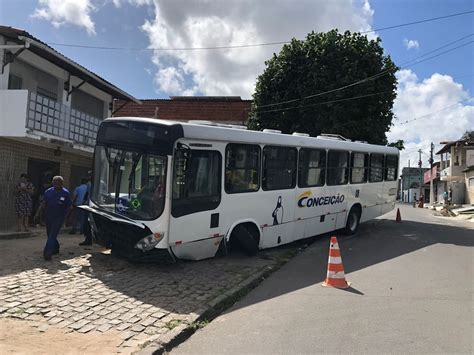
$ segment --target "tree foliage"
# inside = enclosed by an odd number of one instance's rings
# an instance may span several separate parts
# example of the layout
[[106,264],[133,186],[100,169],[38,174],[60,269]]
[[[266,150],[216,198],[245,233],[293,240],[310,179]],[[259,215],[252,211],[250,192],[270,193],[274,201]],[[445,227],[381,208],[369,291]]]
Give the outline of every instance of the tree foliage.
[[392,142],[388,144],[387,145],[391,147],[395,147],[399,149],[400,151],[404,149],[405,149],[404,144],[404,140],[397,140],[396,142]]
[[474,139],[474,130],[470,130],[472,131],[467,131],[462,135],[461,140],[473,141]]
[[[278,129],[285,133],[304,132],[316,136],[322,133],[340,134],[347,138],[378,144],[387,144],[386,133],[390,128],[393,116],[392,108],[396,93],[397,81],[394,74],[397,68],[389,56],[384,55],[380,39],[372,40],[358,33],[345,32],[341,35],[336,29],[326,33],[309,33],[305,40],[292,40],[290,44],[284,45],[281,51],[266,62],[266,69],[257,79],[252,110],[249,117],[249,129],[260,130],[266,128]],[[318,94],[363,80],[380,73],[386,73],[373,80],[368,80],[360,84],[325,94]],[[285,104],[267,105],[291,100],[296,100]],[[319,95],[312,98],[297,100],[311,95]],[[359,96],[365,97],[347,100]]]

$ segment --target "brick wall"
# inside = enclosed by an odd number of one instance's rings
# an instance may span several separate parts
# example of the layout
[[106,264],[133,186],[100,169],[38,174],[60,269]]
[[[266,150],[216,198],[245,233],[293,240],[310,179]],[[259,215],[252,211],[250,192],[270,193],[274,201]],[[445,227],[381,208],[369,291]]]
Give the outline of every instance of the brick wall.
[[28,163],[28,158],[46,160],[60,163],[60,174],[65,178],[65,187],[70,188],[69,184],[72,165],[88,168],[92,166],[92,155],[85,156],[68,152],[64,152],[59,156],[54,155],[54,149],[48,148],[25,142],[4,138],[0,138],[0,195],[3,202],[0,211],[0,230],[7,230],[15,228],[16,219],[14,205],[15,191],[15,187],[22,173],[27,173]]
[[222,123],[246,124],[251,107],[252,100],[243,100],[239,97],[173,97],[170,99],[141,99],[142,104],[137,104],[132,102],[128,102],[124,105],[125,101],[115,100],[114,103],[115,117],[123,117],[130,116],[156,118],[167,120],[181,121],[196,120],[205,120]]

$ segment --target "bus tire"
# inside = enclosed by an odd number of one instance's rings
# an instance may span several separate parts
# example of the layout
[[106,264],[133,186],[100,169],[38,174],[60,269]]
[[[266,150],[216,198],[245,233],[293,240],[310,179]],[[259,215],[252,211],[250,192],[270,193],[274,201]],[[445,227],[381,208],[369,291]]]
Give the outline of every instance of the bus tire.
[[346,225],[344,229],[344,234],[348,235],[352,235],[356,233],[359,227],[361,214],[360,207],[358,206],[353,206],[350,211],[348,215]]
[[258,242],[257,237],[252,234],[245,226],[241,224],[236,226],[233,230],[231,234],[231,239],[232,243],[238,244],[243,251],[249,256],[252,256],[258,253]]

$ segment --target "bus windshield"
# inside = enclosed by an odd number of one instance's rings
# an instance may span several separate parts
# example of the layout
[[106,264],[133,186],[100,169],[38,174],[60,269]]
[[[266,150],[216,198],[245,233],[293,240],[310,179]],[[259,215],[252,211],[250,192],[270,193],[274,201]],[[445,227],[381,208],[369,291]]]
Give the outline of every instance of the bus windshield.
[[94,178],[91,196],[92,201],[102,209],[123,215],[129,218],[140,220],[152,220],[157,218],[163,213],[165,198],[166,156],[156,155],[138,151],[98,145],[95,152],[94,171]]

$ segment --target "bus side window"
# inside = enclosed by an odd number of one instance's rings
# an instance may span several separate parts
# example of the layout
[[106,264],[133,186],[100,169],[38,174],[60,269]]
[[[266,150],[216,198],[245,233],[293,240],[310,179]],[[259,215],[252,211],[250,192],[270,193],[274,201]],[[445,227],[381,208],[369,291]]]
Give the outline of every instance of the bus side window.
[[326,164],[326,151],[322,149],[311,149],[301,148],[299,152],[299,165],[298,182],[298,186],[303,187],[309,187],[324,186],[325,182]]
[[351,162],[350,183],[353,184],[363,183],[367,182],[368,175],[369,159],[369,154],[365,153],[355,152],[351,152]]
[[384,155],[382,154],[371,154],[370,157],[370,165],[369,178],[369,182],[379,182],[383,181],[383,171]]
[[398,157],[395,155],[386,155],[385,158],[385,166],[384,179],[387,181],[394,181],[397,179],[398,161]]
[[347,184],[348,180],[348,170],[349,165],[348,163],[349,157],[349,153],[345,151],[328,151],[327,176],[327,185],[340,185]]
[[259,191],[260,169],[260,146],[256,145],[238,144],[228,144],[226,148],[225,173],[225,191],[228,193],[237,193]]
[[265,190],[270,190],[291,189],[296,186],[297,153],[297,149],[289,147],[265,146],[263,152],[263,167],[262,188]]

